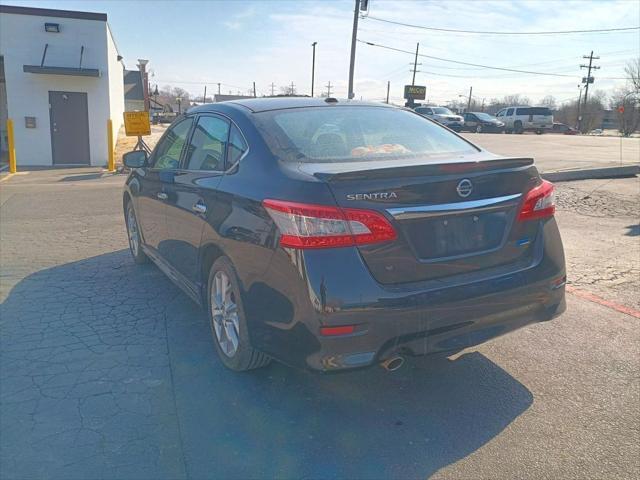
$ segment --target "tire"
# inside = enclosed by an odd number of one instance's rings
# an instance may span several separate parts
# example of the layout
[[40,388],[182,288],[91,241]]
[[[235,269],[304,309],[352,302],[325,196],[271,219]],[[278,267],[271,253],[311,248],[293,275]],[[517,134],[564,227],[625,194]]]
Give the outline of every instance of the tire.
[[524,131],[522,126],[522,122],[518,121],[517,120],[514,124],[514,132],[518,134],[522,134]]
[[542,135],[543,133],[544,132],[540,129],[537,129],[535,133],[538,135]]
[[483,132],[482,126],[480,125],[478,125],[475,130],[476,134],[477,132],[478,134]]
[[139,227],[132,202],[128,201],[125,208],[125,220],[130,251],[135,263],[138,264],[143,264],[148,262],[149,260],[142,248],[142,240]]
[[217,259],[212,266],[209,273],[207,293],[208,315],[214,345],[220,359],[225,366],[231,370],[240,372],[260,368],[269,364],[271,360],[268,356],[256,350],[251,346],[247,323],[240,293],[238,278],[234,268],[229,258],[224,256]]

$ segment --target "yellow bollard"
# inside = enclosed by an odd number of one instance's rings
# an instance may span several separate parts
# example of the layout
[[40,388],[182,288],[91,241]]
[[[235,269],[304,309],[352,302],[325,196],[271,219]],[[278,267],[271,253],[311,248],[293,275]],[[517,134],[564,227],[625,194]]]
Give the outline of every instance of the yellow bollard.
[[112,172],[115,171],[114,146],[113,143],[113,129],[112,120],[108,119],[107,125],[108,145],[108,171]]
[[16,173],[16,157],[14,135],[14,129],[13,120],[9,119],[6,121],[7,127],[8,144],[9,164],[9,173]]

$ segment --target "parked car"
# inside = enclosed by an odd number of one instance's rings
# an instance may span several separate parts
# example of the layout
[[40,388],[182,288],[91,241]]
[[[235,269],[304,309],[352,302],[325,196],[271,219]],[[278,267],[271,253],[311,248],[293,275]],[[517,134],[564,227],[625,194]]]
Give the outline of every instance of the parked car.
[[575,129],[574,128],[562,123],[556,122],[554,122],[552,129],[553,134],[554,133],[560,133],[566,135],[577,135],[579,132]]
[[554,185],[541,179],[531,158],[507,158],[494,155],[411,111],[381,104],[314,98],[263,98],[201,105],[181,116],[168,128],[151,154],[137,150],[124,155],[124,164],[131,169],[124,188],[123,205],[131,254],[137,264],[150,259],[208,313],[214,345],[223,364],[236,371],[262,367],[274,358],[288,365],[319,371],[335,371],[380,364],[389,371],[401,367],[406,355],[449,354],[529,324],[552,319],[565,310],[565,264],[562,244],[554,216]]
[[455,131],[459,131],[463,128],[464,122],[463,117],[455,114],[445,107],[429,106],[419,106],[415,108],[416,112],[428,118],[430,118],[447,127]]
[[505,129],[506,133],[523,133],[526,131],[534,131],[538,134],[541,134],[552,129],[553,123],[553,114],[549,108],[543,107],[518,106],[505,108],[499,111],[496,116],[499,120],[505,123]]
[[479,133],[503,133],[506,125],[495,117],[483,112],[468,112],[464,114],[464,121],[463,130]]

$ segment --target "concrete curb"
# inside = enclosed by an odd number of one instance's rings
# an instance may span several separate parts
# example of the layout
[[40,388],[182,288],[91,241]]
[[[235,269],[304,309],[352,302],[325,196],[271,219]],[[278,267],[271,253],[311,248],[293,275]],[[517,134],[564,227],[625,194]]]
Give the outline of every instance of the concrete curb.
[[542,173],[541,176],[545,179],[554,182],[575,181],[589,179],[599,179],[616,178],[631,177],[640,174],[640,165],[629,165],[625,166],[621,166],[600,168],[585,169],[554,172]]

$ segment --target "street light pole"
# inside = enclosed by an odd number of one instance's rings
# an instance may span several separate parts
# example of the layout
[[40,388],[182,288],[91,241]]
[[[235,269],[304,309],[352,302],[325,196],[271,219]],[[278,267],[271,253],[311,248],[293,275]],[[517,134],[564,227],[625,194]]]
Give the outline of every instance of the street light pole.
[[355,97],[353,85],[354,81],[354,69],[356,48],[357,34],[358,22],[360,6],[360,0],[355,0],[355,4],[353,24],[352,37],[350,60],[349,78],[348,85],[348,98],[351,99]]
[[313,42],[311,45],[313,49],[312,60],[312,68],[311,89],[311,97],[315,96],[314,95],[314,89],[315,69],[315,58],[316,46],[317,42]]

